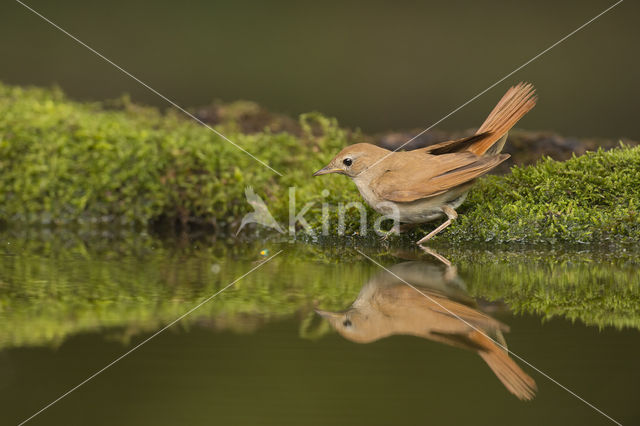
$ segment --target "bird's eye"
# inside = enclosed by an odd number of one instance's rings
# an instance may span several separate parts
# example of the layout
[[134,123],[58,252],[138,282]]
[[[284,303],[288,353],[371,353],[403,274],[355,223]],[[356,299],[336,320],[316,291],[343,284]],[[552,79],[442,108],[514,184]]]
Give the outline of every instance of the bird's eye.
[[344,326],[347,327],[351,326],[352,323],[351,322],[349,319],[346,319],[343,323]]
[[343,160],[343,164],[347,166],[351,166],[352,164],[352,159],[348,158],[346,158]]

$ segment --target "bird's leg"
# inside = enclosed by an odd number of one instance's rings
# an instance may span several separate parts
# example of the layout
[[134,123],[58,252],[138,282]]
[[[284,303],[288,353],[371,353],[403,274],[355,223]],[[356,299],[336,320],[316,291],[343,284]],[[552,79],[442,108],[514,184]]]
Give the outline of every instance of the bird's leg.
[[426,253],[432,256],[444,264],[445,266],[450,267],[452,266],[451,262],[443,256],[438,253],[430,248],[429,247],[421,246],[420,248]]
[[446,258],[430,248],[420,245],[420,248],[426,253],[432,256],[441,262],[446,266],[446,270],[444,275],[445,281],[449,282],[453,281],[457,276],[457,268]]
[[455,210],[447,205],[442,206],[442,211],[447,215],[448,219],[434,230],[417,242],[418,246],[419,245],[429,240],[434,236],[450,225],[454,219],[456,219],[458,216]]

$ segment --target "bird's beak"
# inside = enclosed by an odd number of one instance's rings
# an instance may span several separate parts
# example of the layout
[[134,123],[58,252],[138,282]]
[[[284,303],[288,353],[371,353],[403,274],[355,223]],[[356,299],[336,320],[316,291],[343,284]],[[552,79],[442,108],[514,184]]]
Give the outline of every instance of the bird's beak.
[[333,173],[338,173],[343,172],[343,169],[333,167],[329,165],[314,173],[313,176],[317,176],[322,175]]
[[336,312],[326,311],[318,309],[314,309],[316,313],[320,315],[322,317],[328,319],[333,319],[340,318],[342,314]]

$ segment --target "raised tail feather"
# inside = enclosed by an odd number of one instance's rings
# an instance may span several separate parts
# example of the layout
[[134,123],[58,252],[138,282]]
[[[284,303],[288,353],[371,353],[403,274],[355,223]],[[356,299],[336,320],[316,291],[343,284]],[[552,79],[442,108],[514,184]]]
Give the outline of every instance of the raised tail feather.
[[477,135],[484,134],[488,135],[474,143],[467,149],[477,155],[490,154],[488,155],[500,153],[504,145],[508,131],[528,112],[535,106],[537,99],[534,87],[529,83],[525,83],[521,82],[509,89],[488,116],[484,122],[476,132]]
[[521,400],[531,400],[535,395],[537,388],[535,381],[529,376],[509,357],[507,352],[494,343],[490,338],[475,330],[470,333],[469,338],[484,349],[477,351],[497,377],[509,391]]
[[451,141],[446,141],[423,148],[424,152],[429,154],[438,155],[456,152],[469,151],[478,155],[494,155],[500,153],[506,141],[508,131],[528,112],[535,106],[537,99],[535,95],[535,90],[531,84],[521,82],[508,90],[491,112],[485,121],[473,136]]

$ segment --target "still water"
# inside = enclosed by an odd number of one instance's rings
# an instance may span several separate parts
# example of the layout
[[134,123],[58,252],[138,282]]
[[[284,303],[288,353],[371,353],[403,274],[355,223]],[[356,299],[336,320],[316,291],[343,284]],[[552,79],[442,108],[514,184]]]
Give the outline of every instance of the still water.
[[324,246],[296,243],[236,243],[181,239],[161,240],[143,234],[120,239],[104,234],[84,238],[53,235],[3,235],[0,262],[0,423],[17,424],[251,269],[251,273],[33,419],[29,424],[57,425],[80,424],[128,425],[151,424],[355,424],[370,425],[403,424],[560,424],[593,425],[613,423],[539,373],[537,368],[623,424],[639,424],[640,368],[637,361],[640,354],[640,263],[635,252],[471,248],[440,247],[431,252],[373,247],[350,241]]

